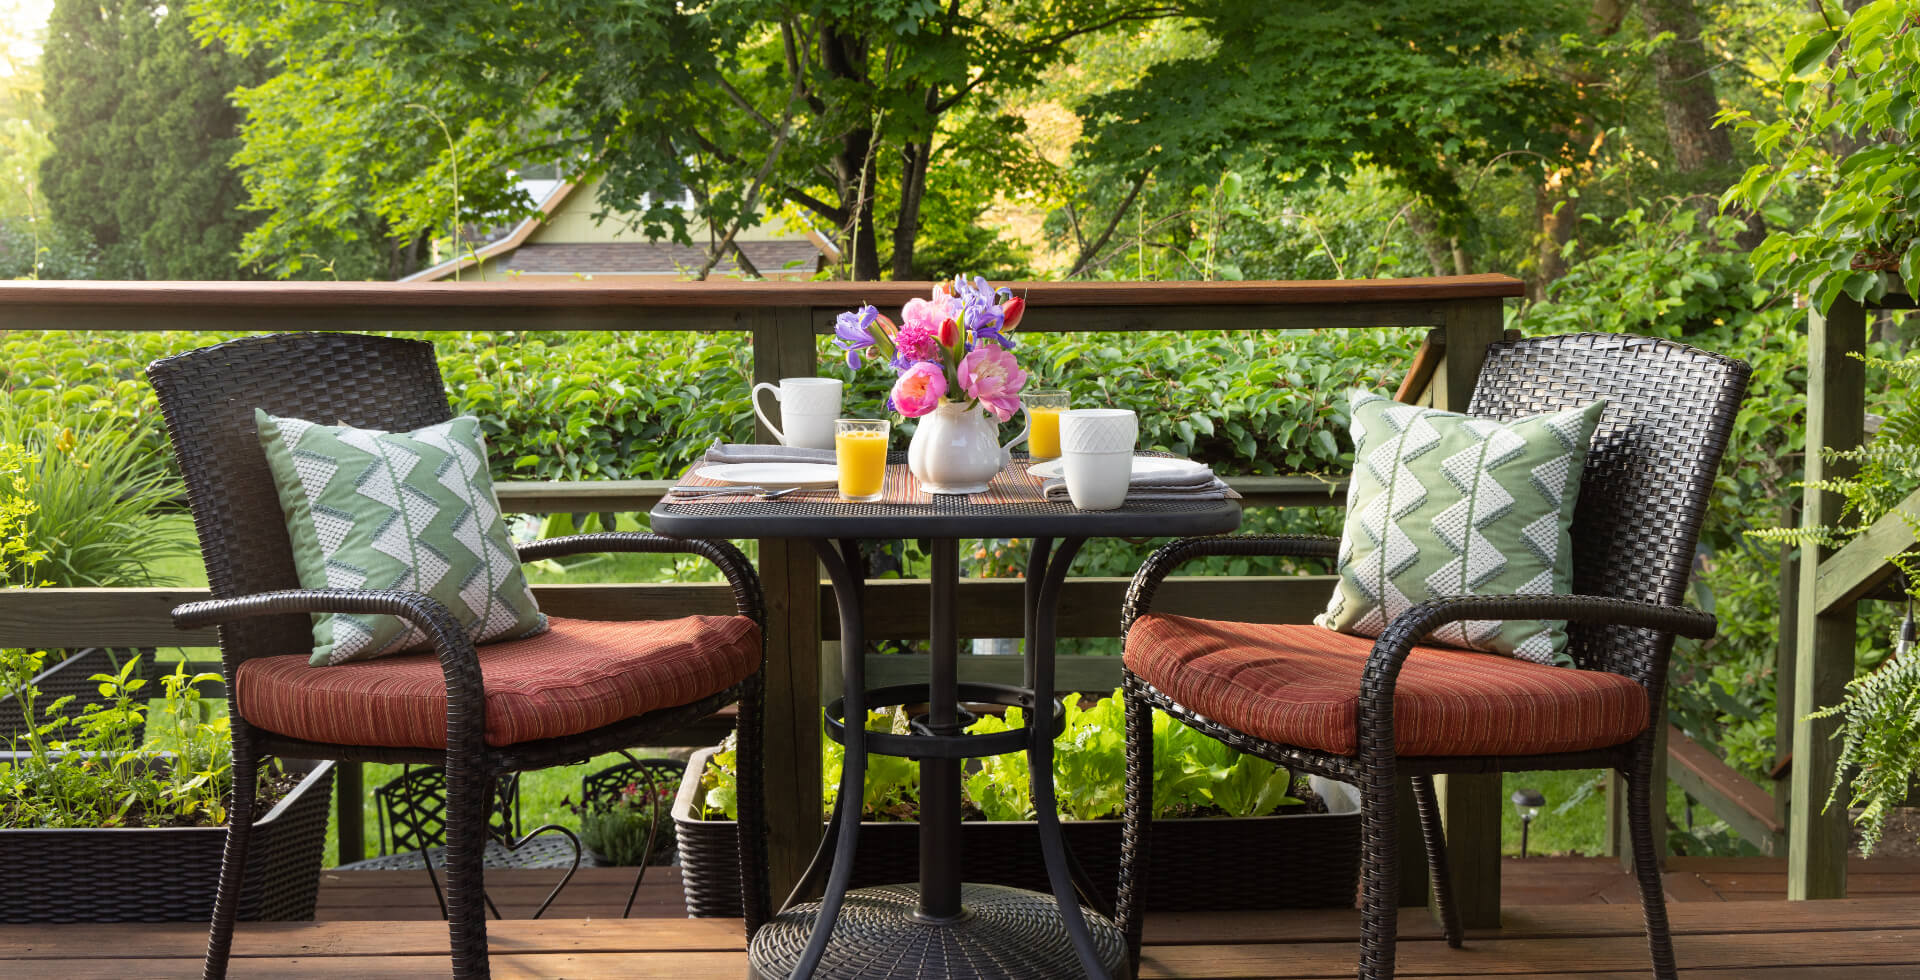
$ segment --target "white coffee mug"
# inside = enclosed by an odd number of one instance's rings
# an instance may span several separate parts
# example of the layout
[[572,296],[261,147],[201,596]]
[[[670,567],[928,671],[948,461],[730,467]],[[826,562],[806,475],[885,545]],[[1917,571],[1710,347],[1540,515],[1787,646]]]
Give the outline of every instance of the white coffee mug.
[[1060,413],[1060,434],[1062,469],[1070,499],[1077,508],[1085,510],[1112,510],[1123,505],[1130,483],[1133,452],[1137,437],[1138,422],[1134,412],[1120,409],[1069,409]]
[[[781,444],[792,447],[830,450],[835,448],[834,422],[840,416],[843,384],[840,379],[817,377],[783,378],[777,386],[771,383],[761,383],[754,386],[750,395],[755,414]],[[762,410],[758,397],[762,389],[770,390],[781,407],[781,415],[785,428],[776,427]]]

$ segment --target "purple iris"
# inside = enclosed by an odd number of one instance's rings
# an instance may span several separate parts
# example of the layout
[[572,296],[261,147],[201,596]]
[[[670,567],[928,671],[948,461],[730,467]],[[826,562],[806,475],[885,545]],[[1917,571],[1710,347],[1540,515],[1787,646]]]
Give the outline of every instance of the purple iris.
[[847,362],[850,369],[858,369],[862,349],[874,346],[871,329],[879,314],[875,306],[868,304],[855,310],[841,313],[835,319],[835,346],[847,352]]
[[[970,281],[963,275],[957,275],[953,281],[954,295],[961,308],[958,320],[971,334],[974,341],[991,341],[1003,349],[1011,349],[1016,345],[1003,334],[1005,318],[1002,306],[1003,297],[991,287],[983,277],[975,277]],[[1012,292],[1003,289],[1009,299]]]

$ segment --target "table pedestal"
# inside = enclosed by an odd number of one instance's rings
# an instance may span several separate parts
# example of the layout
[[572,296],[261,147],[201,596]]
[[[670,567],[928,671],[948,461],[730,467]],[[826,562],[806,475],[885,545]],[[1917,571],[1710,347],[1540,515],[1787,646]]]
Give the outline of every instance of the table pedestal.
[[[840,909],[831,940],[813,976],[819,980],[850,978],[946,978],[991,977],[1009,980],[1057,980],[1084,975],[1054,896],[997,885],[967,883],[961,886],[962,917],[949,923],[927,923],[916,918],[920,887],[909,883],[849,891]],[[793,977],[819,915],[819,903],[807,903],[785,911],[760,929],[752,944],[752,976],[759,980]],[[1104,969],[1110,977],[1125,977],[1125,942],[1118,928],[1103,915],[1086,916]]]
[[[1107,914],[1081,908],[1080,894],[1097,894],[1062,839],[1053,790],[1053,740],[1064,722],[1053,692],[1055,609],[1062,581],[1083,539],[1067,538],[1055,555],[1051,539],[1035,538],[1025,583],[1026,683],[1020,688],[958,683],[955,614],[958,578],[957,540],[937,537],[931,545],[930,683],[867,692],[864,679],[863,580],[859,577],[856,541],[816,542],[839,606],[846,696],[828,705],[828,734],[845,745],[841,788],[820,850],[783,910],[754,936],[748,952],[754,977],[847,980],[874,978],[1109,978],[1127,975],[1124,938]],[[1053,895],[994,885],[964,883],[960,836],[960,783],[964,759],[1024,750],[1029,754],[1033,807]],[[920,882],[849,891],[868,752],[919,759],[921,769]],[[963,700],[1022,707],[1028,722],[1023,729],[995,734],[966,735],[958,703]],[[909,735],[867,732],[863,726],[869,707],[923,702],[929,706]],[[820,902],[797,901],[825,883]]]

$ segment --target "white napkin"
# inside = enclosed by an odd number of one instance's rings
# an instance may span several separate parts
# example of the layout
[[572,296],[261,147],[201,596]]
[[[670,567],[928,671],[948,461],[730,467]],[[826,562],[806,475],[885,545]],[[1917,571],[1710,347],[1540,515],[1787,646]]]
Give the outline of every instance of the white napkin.
[[[1127,500],[1186,499],[1226,499],[1230,492],[1227,484],[1218,478],[1207,465],[1193,461],[1183,461],[1185,465],[1152,473],[1136,474],[1129,481]],[[1047,479],[1043,484],[1043,497],[1050,501],[1065,501],[1070,499],[1065,478]]]
[[835,450],[752,444],[726,444],[717,440],[704,452],[704,461],[714,463],[817,463],[832,464],[836,462]]

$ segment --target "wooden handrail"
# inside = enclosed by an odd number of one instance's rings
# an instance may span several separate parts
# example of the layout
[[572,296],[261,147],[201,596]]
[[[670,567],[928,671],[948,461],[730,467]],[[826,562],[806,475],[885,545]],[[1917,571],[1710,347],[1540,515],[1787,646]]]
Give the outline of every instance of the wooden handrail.
[[[652,306],[754,308],[790,306],[849,307],[864,302],[893,307],[931,291],[930,282],[816,282],[724,280],[625,284],[579,283],[194,282],[0,281],[0,318],[9,310],[32,306],[145,309],[183,305],[245,310],[327,309],[369,312],[385,308],[489,309],[502,307],[567,309]],[[1283,304],[1391,302],[1519,297],[1524,290],[1522,281],[1499,273],[1464,276],[1361,280],[1204,282],[1016,282],[1011,288],[1028,297],[1035,311],[1051,306],[1120,307],[1146,305],[1225,306]]]

